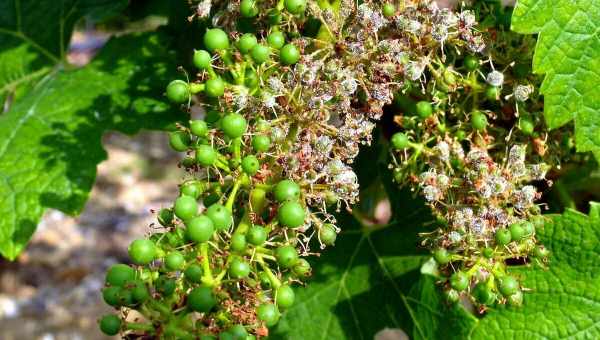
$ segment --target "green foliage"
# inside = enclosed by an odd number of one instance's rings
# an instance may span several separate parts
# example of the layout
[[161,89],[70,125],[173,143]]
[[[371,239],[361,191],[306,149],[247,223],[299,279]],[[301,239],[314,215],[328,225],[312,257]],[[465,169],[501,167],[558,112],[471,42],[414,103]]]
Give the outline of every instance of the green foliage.
[[597,87],[600,82],[600,37],[598,33],[600,29],[600,2],[584,0],[519,0],[515,8],[512,19],[512,29],[517,32],[527,34],[539,33],[533,64],[533,72],[546,75],[540,90],[545,97],[544,114],[549,128],[557,128],[574,120],[577,150],[581,152],[592,151],[600,160],[600,95]]

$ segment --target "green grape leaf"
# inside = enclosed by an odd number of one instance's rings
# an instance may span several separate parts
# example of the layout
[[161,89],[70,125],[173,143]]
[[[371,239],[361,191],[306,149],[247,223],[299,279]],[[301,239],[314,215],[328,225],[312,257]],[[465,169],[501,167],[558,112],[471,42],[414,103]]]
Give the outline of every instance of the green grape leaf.
[[71,0],[49,1],[25,0],[7,0],[0,2],[0,44],[2,48],[0,52],[0,104],[9,96],[19,96],[26,90],[18,91],[23,87],[28,89],[44,75],[51,71],[52,67],[60,63],[64,58],[74,25],[78,20],[85,16],[94,20],[99,20],[119,12],[128,5],[126,0]]
[[74,70],[57,69],[42,78],[36,86],[13,105],[11,109],[0,116],[0,181],[0,254],[12,260],[20,253],[34,231],[44,209],[55,208],[69,214],[76,214],[83,208],[95,179],[97,164],[107,157],[101,143],[101,137],[106,131],[113,130],[131,134],[143,129],[164,128],[173,121],[185,118],[163,98],[164,85],[175,76],[174,56],[168,49],[170,41],[166,35],[154,33],[121,36],[111,39],[96,58],[85,67]]
[[512,30],[525,34],[539,33],[533,64],[533,72],[546,75],[540,90],[545,100],[544,114],[549,128],[557,128],[574,120],[577,151],[581,152],[592,151],[600,160],[600,93],[597,88],[600,83],[600,0],[519,0],[514,10],[512,18]]

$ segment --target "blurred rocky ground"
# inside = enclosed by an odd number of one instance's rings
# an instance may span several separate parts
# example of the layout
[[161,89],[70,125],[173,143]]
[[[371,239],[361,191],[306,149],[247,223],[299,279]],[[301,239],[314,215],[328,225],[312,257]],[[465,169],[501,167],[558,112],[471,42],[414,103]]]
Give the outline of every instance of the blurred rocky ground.
[[126,250],[129,242],[149,231],[148,226],[155,220],[151,210],[167,205],[177,196],[177,183],[184,173],[177,168],[177,155],[169,149],[165,134],[158,132],[145,132],[134,137],[112,134],[105,136],[104,144],[109,156],[98,168],[98,177],[90,198],[82,214],[75,219],[55,210],[48,210],[26,250],[15,262],[0,261],[0,340],[27,339],[61,340],[66,339],[105,339],[97,328],[96,321],[100,315],[111,310],[103,303],[100,292],[106,268],[116,262],[128,261]]

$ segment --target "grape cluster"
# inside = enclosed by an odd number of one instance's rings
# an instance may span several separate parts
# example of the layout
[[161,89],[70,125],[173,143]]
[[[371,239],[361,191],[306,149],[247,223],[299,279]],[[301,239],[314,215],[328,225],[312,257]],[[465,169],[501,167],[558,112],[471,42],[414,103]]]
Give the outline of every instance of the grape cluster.
[[[502,247],[482,249],[494,259],[508,252],[524,253],[534,248],[534,228],[527,224],[536,211],[533,202],[538,194],[524,183],[545,177],[546,165],[526,165],[522,147],[514,146],[509,161],[495,163],[502,138],[524,145],[529,138],[540,138],[536,118],[530,119],[530,133],[495,133],[487,121],[498,118],[486,107],[478,107],[484,93],[489,104],[514,108],[514,113],[538,108],[518,104],[536,94],[516,84],[513,101],[499,97],[507,83],[491,61],[480,62],[486,47],[486,36],[478,32],[475,12],[465,9],[455,13],[427,0],[391,2],[369,1],[244,0],[199,2],[192,17],[211,18],[213,26],[201,38],[204,49],[193,51],[194,74],[167,84],[166,97],[185,111],[201,108],[204,118],[180,123],[169,136],[170,147],[184,154],[180,165],[188,172],[173,205],[156,212],[160,226],[147,238],[135,240],[128,249],[133,266],[118,264],[108,269],[103,295],[106,303],[117,308],[120,314],[103,316],[100,325],[104,333],[184,339],[251,339],[266,336],[285,310],[294,304],[294,286],[302,285],[312,272],[307,257],[333,244],[340,229],[332,212],[351,207],[358,199],[358,179],[350,166],[362,145],[370,143],[372,130],[387,105],[401,103],[415,109],[395,118],[404,131],[393,136],[395,174],[398,181],[419,186],[441,219],[447,217],[447,227],[426,238],[436,252],[435,257],[447,273],[459,269],[450,281],[455,293],[466,290],[484,265],[471,263],[473,245],[485,244],[490,236],[512,224],[510,238]],[[517,282],[504,275],[500,291],[513,298],[519,291]],[[482,76],[490,87],[479,83]],[[469,187],[480,188],[475,195]],[[475,218],[483,224],[477,229]]]
[[[524,287],[520,286],[519,279],[511,274],[506,262],[513,259],[544,266],[548,256],[547,250],[536,241],[535,230],[543,226],[542,208],[535,202],[541,198],[540,188],[552,185],[545,175],[549,170],[560,165],[560,161],[569,155],[564,146],[572,136],[565,130],[548,131],[542,118],[543,104],[537,89],[541,81],[531,73],[533,38],[508,32],[506,17],[510,18],[510,11],[501,7],[500,3],[492,1],[471,6],[471,22],[482,35],[487,46],[476,53],[448,48],[438,51],[414,85],[396,96],[398,114],[393,118],[400,130],[391,137],[392,163],[395,181],[420,192],[436,217],[436,230],[423,234],[423,244],[431,249],[440,274],[445,293],[450,302],[457,302],[461,295],[468,296],[483,310],[496,303],[521,304]],[[448,21],[460,26],[460,16]],[[448,26],[438,27],[431,30],[446,30]],[[451,24],[449,31],[457,29]],[[482,21],[476,24],[475,17]]]

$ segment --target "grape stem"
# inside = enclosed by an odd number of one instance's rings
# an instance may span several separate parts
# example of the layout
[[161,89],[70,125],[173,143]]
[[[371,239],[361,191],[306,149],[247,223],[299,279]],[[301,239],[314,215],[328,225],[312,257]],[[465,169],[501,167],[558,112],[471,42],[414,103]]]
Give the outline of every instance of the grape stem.
[[215,285],[214,284],[214,278],[213,278],[210,266],[208,252],[208,243],[202,243],[200,246],[200,251],[202,259],[202,265],[204,274],[202,278],[202,282],[209,286]]

